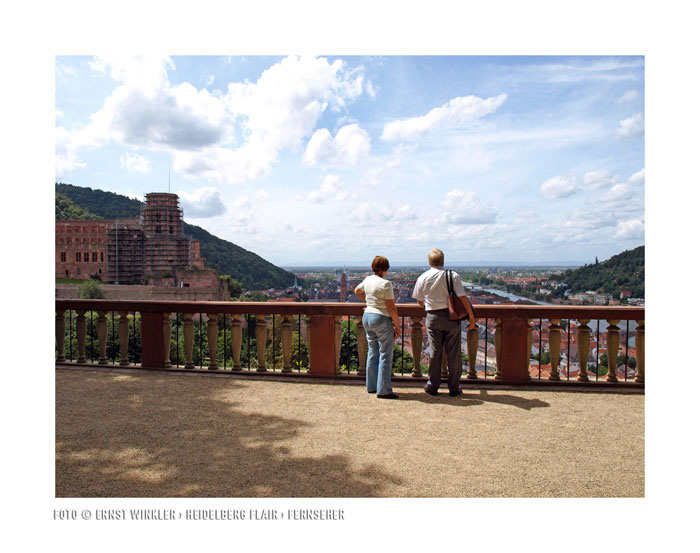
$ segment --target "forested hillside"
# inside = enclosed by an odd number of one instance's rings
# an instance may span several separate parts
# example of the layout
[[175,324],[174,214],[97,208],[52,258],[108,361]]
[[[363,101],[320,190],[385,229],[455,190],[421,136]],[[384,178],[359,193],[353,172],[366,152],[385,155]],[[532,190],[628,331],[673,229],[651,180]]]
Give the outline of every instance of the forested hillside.
[[583,292],[589,290],[606,292],[618,297],[622,290],[631,291],[632,297],[645,298],[644,246],[640,246],[632,250],[628,250],[612,257],[606,261],[584,266],[574,270],[567,270],[563,274],[551,277],[568,284],[573,293]]
[[[184,234],[200,241],[202,254],[206,267],[215,269],[219,275],[227,274],[241,282],[246,289],[286,288],[294,283],[294,274],[271,264],[256,254],[215,236],[200,227],[184,223]],[[72,218],[77,219],[97,218],[101,219],[136,218],[145,203],[117,194],[68,184],[56,183],[56,219]],[[65,199],[74,207],[67,212],[73,214],[82,212],[84,216],[63,217],[67,210],[63,207],[59,210],[59,204],[66,206]]]
[[55,220],[98,220],[102,218],[79,206],[62,194],[56,193],[55,208]]

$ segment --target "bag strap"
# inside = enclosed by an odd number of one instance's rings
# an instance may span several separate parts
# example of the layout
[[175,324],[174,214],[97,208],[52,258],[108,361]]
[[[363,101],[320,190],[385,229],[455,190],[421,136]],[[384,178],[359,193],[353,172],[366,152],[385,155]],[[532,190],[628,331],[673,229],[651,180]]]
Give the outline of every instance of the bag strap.
[[448,293],[449,297],[450,296],[454,295],[454,287],[451,276],[451,271],[445,270],[444,269],[446,281]]

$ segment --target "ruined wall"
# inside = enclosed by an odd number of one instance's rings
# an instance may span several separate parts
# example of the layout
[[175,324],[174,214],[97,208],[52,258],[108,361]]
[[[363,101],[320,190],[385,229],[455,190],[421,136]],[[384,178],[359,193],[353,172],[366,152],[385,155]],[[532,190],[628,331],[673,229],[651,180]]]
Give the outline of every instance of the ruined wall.
[[100,280],[107,280],[106,229],[108,222],[104,221],[65,220],[55,222],[55,278],[87,279],[94,274],[99,276]]

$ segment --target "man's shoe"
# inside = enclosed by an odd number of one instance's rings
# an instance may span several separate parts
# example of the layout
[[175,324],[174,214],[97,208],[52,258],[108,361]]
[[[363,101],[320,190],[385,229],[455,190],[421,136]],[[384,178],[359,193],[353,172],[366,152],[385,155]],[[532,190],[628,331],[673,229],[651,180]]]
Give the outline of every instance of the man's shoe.
[[455,397],[463,394],[463,391],[461,389],[457,390],[448,392],[451,397]]
[[424,388],[424,391],[428,394],[433,396],[437,396],[438,395],[438,391],[437,390],[433,390],[428,388]]
[[378,394],[377,397],[381,399],[397,399],[400,397],[396,394],[394,393],[391,393],[387,394]]

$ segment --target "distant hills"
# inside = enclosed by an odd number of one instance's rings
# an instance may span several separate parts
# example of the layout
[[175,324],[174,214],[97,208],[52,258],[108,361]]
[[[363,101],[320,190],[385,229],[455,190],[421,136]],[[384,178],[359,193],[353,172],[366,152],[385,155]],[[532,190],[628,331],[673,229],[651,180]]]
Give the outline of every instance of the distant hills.
[[[218,238],[200,227],[184,223],[185,234],[201,242],[201,250],[207,267],[215,269],[219,275],[227,274],[241,282],[246,289],[286,288],[294,283],[295,275],[270,263],[256,254],[228,241]],[[137,217],[145,203],[114,193],[61,183],[55,183],[56,199],[56,220],[74,219],[93,220],[133,219]]]
[[564,271],[562,274],[551,277],[557,280],[567,283],[572,293],[584,292],[589,290],[605,292],[617,296],[623,291],[630,291],[632,296],[638,298],[644,298],[645,290],[645,246],[640,246],[632,250],[628,250],[616,255],[605,261],[583,266],[577,269]]

